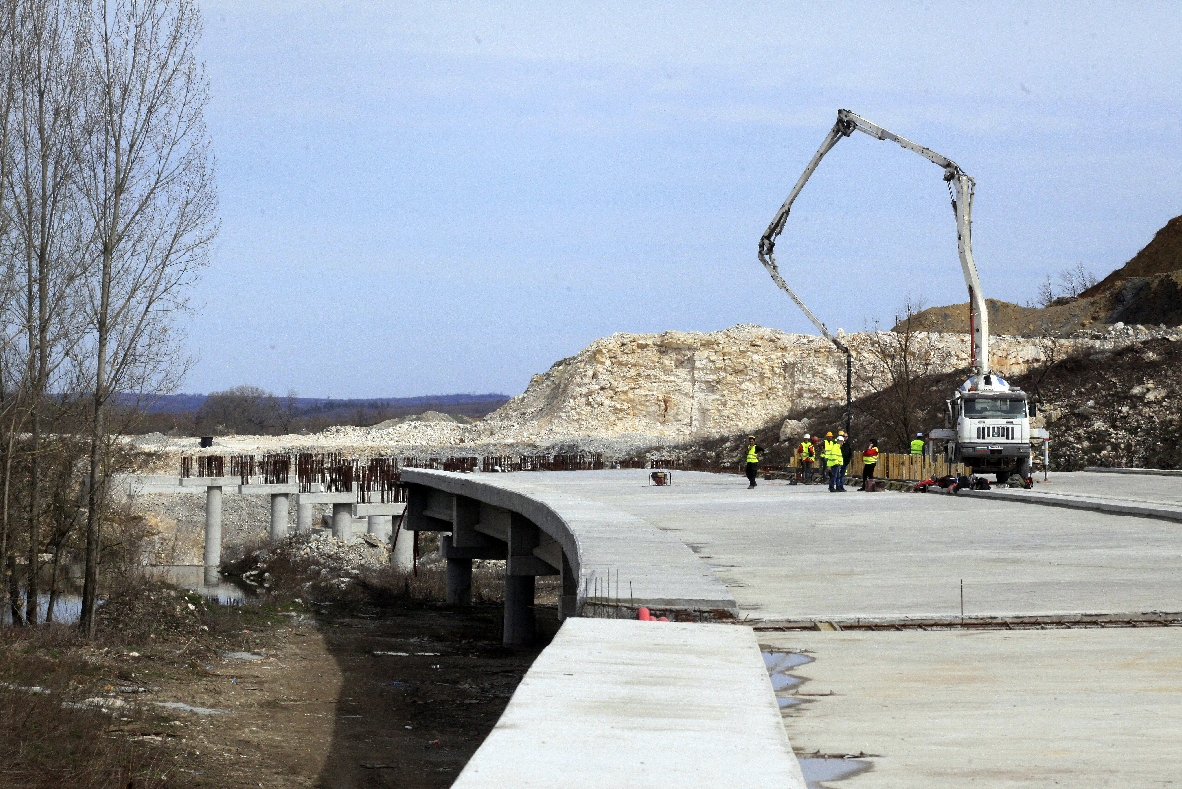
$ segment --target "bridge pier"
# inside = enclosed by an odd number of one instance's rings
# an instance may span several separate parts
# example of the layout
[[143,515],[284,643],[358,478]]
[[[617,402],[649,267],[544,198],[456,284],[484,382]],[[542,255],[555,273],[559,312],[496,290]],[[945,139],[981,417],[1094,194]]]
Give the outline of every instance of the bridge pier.
[[287,535],[289,516],[289,495],[285,493],[276,493],[271,495],[271,508],[270,531],[269,536],[274,540],[282,539]]
[[348,542],[352,540],[352,504],[345,502],[333,503],[332,520],[332,534],[335,539]]
[[296,507],[297,511],[296,532],[300,534],[305,534],[311,531],[313,510],[313,504],[304,500],[303,496],[297,496],[297,502]]
[[222,477],[180,478],[181,488],[203,488],[206,493],[205,520],[205,541],[203,553],[203,578],[205,586],[215,586],[220,584],[220,564],[222,541],[222,507],[224,486],[237,486],[238,478]]
[[222,487],[210,485],[206,489],[205,528],[205,541],[203,561],[204,567],[204,585],[209,586],[217,586],[220,582],[220,563],[222,536]]
[[527,645],[536,639],[536,622],[534,606],[535,584],[535,576],[516,576],[505,574],[503,636],[503,643],[507,645]]
[[446,600],[448,604],[465,606],[472,604],[472,559],[457,559],[446,559]]
[[242,495],[270,495],[270,520],[269,537],[274,540],[282,539],[288,532],[290,495],[298,492],[298,485],[293,483],[250,483],[238,485],[238,492]]

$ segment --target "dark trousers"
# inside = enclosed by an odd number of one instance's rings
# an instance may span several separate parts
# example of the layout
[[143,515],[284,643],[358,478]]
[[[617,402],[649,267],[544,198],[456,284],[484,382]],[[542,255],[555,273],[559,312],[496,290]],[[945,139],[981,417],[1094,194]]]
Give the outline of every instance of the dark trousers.
[[756,479],[758,472],[759,463],[752,463],[748,462],[746,465],[746,474],[751,486],[756,485]]
[[802,463],[801,470],[802,478],[803,482],[811,484],[813,482],[814,472],[814,463],[809,462],[807,463]]
[[872,485],[875,475],[876,463],[869,464],[863,463],[863,482],[862,489],[864,490],[868,488],[871,483]]

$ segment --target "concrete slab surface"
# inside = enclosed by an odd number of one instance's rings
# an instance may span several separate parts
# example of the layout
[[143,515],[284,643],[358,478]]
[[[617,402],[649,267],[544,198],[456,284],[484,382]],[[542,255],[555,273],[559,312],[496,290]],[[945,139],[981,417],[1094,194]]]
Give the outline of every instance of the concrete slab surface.
[[1047,493],[1160,503],[1182,507],[1182,476],[1113,474],[1085,472],[1065,473],[1060,472],[1049,475],[1049,481],[1043,482],[1041,476],[1035,477],[1034,493]]
[[1174,469],[1122,468],[1086,467],[1083,472],[1114,474],[1146,475],[1169,476],[1177,477],[1182,476],[1182,470]]
[[[987,491],[981,490],[967,490],[954,494],[967,499],[991,499],[1017,502],[1034,505],[1093,511],[1112,515],[1133,516],[1182,523],[1182,506],[1158,502],[1140,501],[1133,499],[1070,494],[1061,492],[1038,492],[1031,490],[1000,488]],[[949,491],[930,488],[925,493],[949,495]]]
[[960,615],[960,580],[963,579],[966,616],[1057,616],[1081,613],[1112,614],[1182,611],[1182,529],[1163,521],[998,501],[903,493],[828,493],[825,487],[762,481],[751,491],[742,476],[674,471],[672,487],[649,486],[646,470],[594,472],[540,472],[494,475],[544,496],[558,493],[626,513],[670,533],[692,548],[734,595],[742,614],[767,620],[889,620]]
[[1015,787],[1175,787],[1182,777],[1182,628],[1137,628],[1056,630],[756,633],[761,643],[789,651],[806,651],[814,660],[789,672],[805,680],[794,692],[805,702],[785,710],[785,725],[797,753],[870,754],[871,770],[830,785],[844,789],[945,789],[950,786]]
[[804,789],[804,782],[790,746],[755,637],[750,629],[731,625],[684,624],[574,618],[566,620],[553,642],[533,663],[495,727],[452,786],[456,789],[541,789],[601,787],[742,788]]

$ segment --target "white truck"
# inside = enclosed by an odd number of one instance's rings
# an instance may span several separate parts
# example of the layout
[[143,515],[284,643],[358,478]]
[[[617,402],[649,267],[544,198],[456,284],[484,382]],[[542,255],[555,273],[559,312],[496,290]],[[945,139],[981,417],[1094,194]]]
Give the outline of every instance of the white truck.
[[775,241],[783,230],[792,205],[824,156],[841,140],[858,130],[876,139],[892,141],[943,168],[956,220],[960,263],[969,294],[970,358],[974,367],[971,375],[947,403],[946,429],[930,431],[928,438],[947,441],[945,450],[950,461],[963,462],[974,473],[996,473],[999,484],[1016,474],[1025,484],[1030,485],[1030,417],[1034,415],[1034,405],[1021,390],[1015,389],[990,370],[988,315],[971,250],[971,212],[975,181],[950,159],[891,132],[845,109],[840,109],[834,125],[759,241],[759,259],[779,287],[785,291],[826,338],[849,356],[849,349],[835,338],[784,281],[774,257]]

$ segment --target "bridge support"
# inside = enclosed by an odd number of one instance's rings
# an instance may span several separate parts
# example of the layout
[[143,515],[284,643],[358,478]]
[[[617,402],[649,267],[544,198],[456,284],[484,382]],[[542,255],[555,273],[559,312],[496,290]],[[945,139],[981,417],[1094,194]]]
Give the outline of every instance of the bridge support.
[[220,582],[220,563],[222,536],[222,486],[207,486],[206,491],[205,527],[204,566],[204,582],[206,586],[217,586]]
[[503,643],[507,645],[528,645],[536,639],[536,623],[534,606],[535,584],[535,576],[514,576],[506,574],[505,578],[503,636]]
[[289,511],[289,495],[285,493],[276,493],[271,495],[271,506],[270,535],[271,539],[276,540],[284,538],[288,534]]
[[369,515],[367,518],[367,534],[375,537],[384,542],[389,540],[392,530],[392,516],[382,515]]
[[472,559],[446,559],[446,600],[448,604],[465,606],[472,604]]
[[352,504],[345,502],[333,503],[332,526],[332,534],[335,539],[345,541],[352,541]]
[[413,568],[413,557],[415,533],[404,529],[399,529],[396,534],[392,534],[394,544],[390,559],[395,568],[403,572],[411,572]]
[[297,496],[297,514],[296,531],[300,534],[305,534],[311,531],[312,518],[313,512],[313,504],[306,502]]

